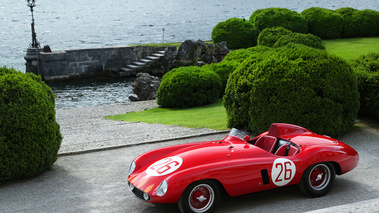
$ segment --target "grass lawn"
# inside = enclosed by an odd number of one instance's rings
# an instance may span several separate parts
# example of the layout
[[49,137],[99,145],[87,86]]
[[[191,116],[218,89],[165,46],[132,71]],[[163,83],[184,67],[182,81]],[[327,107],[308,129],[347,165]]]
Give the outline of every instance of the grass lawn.
[[227,130],[227,121],[225,108],[223,107],[221,98],[217,102],[217,103],[205,106],[183,109],[154,108],[145,111],[126,113],[128,114],[109,116],[105,118],[116,120],[122,120],[130,122],[158,123],[162,124],[180,126],[185,126],[191,128],[206,128],[218,130]]
[[323,40],[323,44],[325,45],[326,49],[329,53],[333,53],[348,60],[351,59],[355,59],[364,54],[366,54],[372,52],[379,52],[379,37],[373,37],[371,38],[357,38],[343,39]]
[[[227,130],[227,118],[225,109],[222,104],[221,98],[217,103],[205,106],[185,109],[176,109],[156,108],[140,112],[133,112],[122,115],[108,116],[107,119],[118,120],[122,120],[130,122],[161,123],[161,124],[185,126],[191,128],[206,128],[218,130]],[[363,54],[366,54],[370,52],[379,52],[379,37],[373,38],[360,38],[342,39],[324,40],[323,42],[328,52],[333,53],[348,60],[356,58]],[[180,46],[181,43],[167,43],[163,46]],[[152,46],[161,46],[164,44],[152,44]]]

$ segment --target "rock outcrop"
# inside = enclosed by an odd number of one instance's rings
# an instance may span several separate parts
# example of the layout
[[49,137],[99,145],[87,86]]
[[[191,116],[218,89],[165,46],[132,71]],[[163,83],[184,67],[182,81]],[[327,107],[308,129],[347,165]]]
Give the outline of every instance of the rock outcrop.
[[128,98],[132,101],[139,101],[152,100],[156,99],[156,94],[160,85],[160,80],[158,77],[149,75],[148,73],[139,73],[137,74],[137,78],[132,84],[132,90],[135,95],[137,95],[137,97],[133,96],[131,96]]

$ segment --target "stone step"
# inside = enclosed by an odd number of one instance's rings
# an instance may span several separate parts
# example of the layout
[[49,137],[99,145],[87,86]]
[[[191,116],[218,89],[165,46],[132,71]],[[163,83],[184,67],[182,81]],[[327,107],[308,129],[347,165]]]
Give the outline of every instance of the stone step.
[[146,56],[147,59],[154,60],[159,60],[160,58],[161,57],[151,56]]
[[133,70],[134,69],[124,68],[120,68],[120,71],[125,72],[132,72]]
[[136,65],[130,64],[125,67],[132,69],[137,69],[141,67]]
[[156,54],[152,54],[152,56],[161,57],[165,56],[164,55],[164,52],[163,54],[159,53],[154,53]]
[[139,59],[139,61],[147,64],[153,62],[153,60],[147,59]]
[[136,65],[141,67],[147,65],[147,63],[143,63],[143,62],[136,61],[136,62],[131,63],[134,65]]

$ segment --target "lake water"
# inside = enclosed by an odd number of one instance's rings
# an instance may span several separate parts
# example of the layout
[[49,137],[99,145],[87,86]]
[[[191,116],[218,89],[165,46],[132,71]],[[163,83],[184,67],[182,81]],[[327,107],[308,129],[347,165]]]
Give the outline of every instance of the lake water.
[[[110,0],[106,1],[72,0],[53,1],[49,0],[36,0],[36,5],[34,9],[35,27],[38,40],[42,46],[49,45],[52,50],[63,50],[81,48],[99,47],[134,44],[169,42],[179,42],[189,39],[211,40],[211,33],[213,28],[217,23],[233,17],[244,18],[248,19],[255,10],[270,7],[283,7],[299,12],[310,7],[320,7],[332,9],[337,9],[343,7],[352,7],[358,9],[371,9],[379,11],[379,0],[263,0],[206,0],[185,0]],[[24,0],[1,0],[0,11],[0,66],[12,67],[21,71],[25,71],[25,62],[23,58],[31,41],[31,13]],[[65,108],[80,107],[128,101],[128,97],[131,92],[130,83],[132,79],[124,79],[120,82],[95,81],[70,83],[70,85],[51,85],[57,96],[57,108]],[[99,92],[100,88],[104,92]]]

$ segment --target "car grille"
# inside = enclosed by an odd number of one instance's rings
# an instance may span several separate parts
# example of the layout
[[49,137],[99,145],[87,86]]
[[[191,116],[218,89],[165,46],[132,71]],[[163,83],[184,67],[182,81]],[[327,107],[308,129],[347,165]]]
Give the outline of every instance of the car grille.
[[[138,198],[145,201],[143,194],[145,193],[141,190],[135,187],[133,187],[133,190],[131,190]],[[130,185],[131,185],[130,181],[129,184]]]

